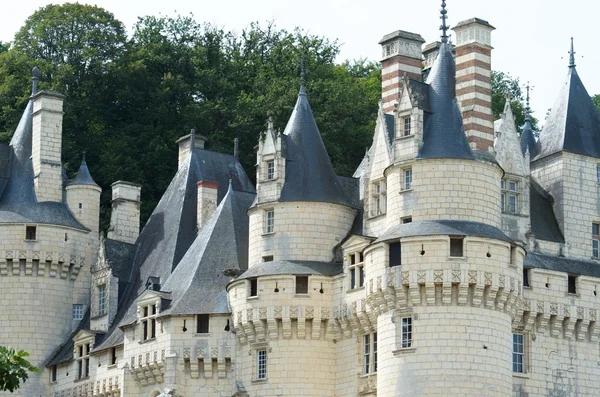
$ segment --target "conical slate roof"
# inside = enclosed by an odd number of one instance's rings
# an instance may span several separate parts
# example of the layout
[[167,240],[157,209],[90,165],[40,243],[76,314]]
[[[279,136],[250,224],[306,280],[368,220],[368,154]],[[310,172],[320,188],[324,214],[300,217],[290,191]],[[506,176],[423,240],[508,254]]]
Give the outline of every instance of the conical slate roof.
[[552,109],[539,138],[537,150],[538,150],[537,158],[541,158],[560,151],[564,151],[593,157],[600,158],[600,116],[576,71],[575,64],[570,64],[567,78]]
[[521,139],[520,143],[523,156],[528,150],[532,159],[537,155],[537,144],[534,136],[530,119],[528,114],[527,116],[523,128],[521,135]]
[[442,41],[438,55],[431,69],[426,82],[429,86],[429,112],[424,112],[424,119],[423,142],[417,157],[422,159],[433,158],[475,159],[464,133],[462,116],[457,103],[455,92],[455,61],[451,51],[451,45]]
[[82,185],[95,186],[99,187],[93,179],[88,169],[85,157],[85,153],[84,152],[82,159],[81,165],[75,178],[69,181],[68,185]]
[[303,86],[302,85],[295,107],[284,131],[287,146],[285,183],[281,192],[280,201],[298,201],[327,202],[351,206],[350,200],[346,196],[340,185],[332,166],[316,123]]

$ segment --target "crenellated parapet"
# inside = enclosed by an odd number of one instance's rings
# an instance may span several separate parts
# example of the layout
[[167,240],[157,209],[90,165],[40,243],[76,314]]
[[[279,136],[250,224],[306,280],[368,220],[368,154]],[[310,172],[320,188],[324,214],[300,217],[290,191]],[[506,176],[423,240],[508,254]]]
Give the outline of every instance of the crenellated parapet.
[[81,396],[104,397],[118,397],[122,396],[119,376],[113,376],[93,381],[83,382],[78,384],[74,387],[52,393],[52,397],[74,397]]
[[165,371],[166,353],[166,349],[159,350],[147,351],[130,357],[128,370],[135,380],[140,386],[144,386],[163,383]]
[[76,280],[81,268],[85,266],[86,260],[85,256],[80,256],[71,254],[64,252],[59,252],[27,250],[5,250],[0,252],[0,276],[33,276],[46,277]]

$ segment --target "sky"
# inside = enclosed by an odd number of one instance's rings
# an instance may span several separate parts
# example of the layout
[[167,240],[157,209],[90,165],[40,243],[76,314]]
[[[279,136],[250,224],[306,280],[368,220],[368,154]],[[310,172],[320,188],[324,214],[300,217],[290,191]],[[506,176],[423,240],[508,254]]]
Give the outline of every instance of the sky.
[[[290,30],[299,27],[310,33],[338,40],[342,48],[338,60],[366,58],[377,62],[380,58],[381,50],[378,43],[382,36],[398,29],[421,34],[428,43],[439,39],[439,0],[424,0],[385,2],[349,0],[251,0],[161,0],[90,0],[89,3],[105,8],[122,21],[130,32],[139,15],[169,15],[193,13],[197,21],[210,23],[224,29],[239,32],[255,21],[261,22],[274,21],[276,27]],[[577,70],[590,95],[600,93],[600,75],[594,65],[600,65],[600,52],[594,50],[598,44],[595,32],[600,3],[592,0],[501,0],[447,0],[448,20],[450,26],[469,18],[476,17],[486,20],[497,29],[492,34],[492,69],[518,77],[524,86],[528,80],[533,87],[531,94],[531,105],[535,115],[543,122],[547,109],[551,108],[562,84],[566,79],[570,38],[574,36]],[[0,14],[0,41],[10,41],[29,15],[50,2],[42,0],[12,1]]]

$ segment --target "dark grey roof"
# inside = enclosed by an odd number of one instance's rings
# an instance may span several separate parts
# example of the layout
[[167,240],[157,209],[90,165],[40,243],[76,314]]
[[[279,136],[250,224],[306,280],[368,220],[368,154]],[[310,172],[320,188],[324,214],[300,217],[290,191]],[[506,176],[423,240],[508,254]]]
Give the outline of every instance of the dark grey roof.
[[429,112],[424,112],[424,121],[423,142],[417,157],[422,159],[435,158],[447,158],[470,159],[474,158],[464,133],[462,117],[455,96],[455,61],[448,43],[442,42],[440,50],[426,81],[429,86]]
[[136,317],[135,299],[145,290],[148,277],[158,277],[162,284],[166,282],[177,265],[196,239],[197,205],[197,181],[201,180],[218,182],[217,202],[221,202],[227,193],[230,179],[234,190],[254,194],[255,189],[237,159],[233,156],[196,148],[182,164],[137,239],[134,259],[128,286],[123,298],[119,303],[119,311],[111,328],[97,349],[104,349],[123,343],[123,335],[118,326],[130,324]]
[[429,98],[429,86],[425,83],[417,80],[409,79],[408,84],[410,88],[411,96],[411,100],[414,106],[415,105],[426,112],[431,112],[431,108]]
[[[32,113],[33,103],[30,99],[22,116],[9,145],[9,153],[5,148],[0,153],[4,156],[9,155],[9,159],[3,158],[1,167],[4,178],[0,182],[4,187],[0,191],[0,223],[35,223],[59,225],[89,231],[74,216],[65,202],[37,202],[33,179],[33,167],[31,158],[32,152]],[[7,180],[6,162],[9,161],[10,172]]]
[[272,275],[315,275],[330,276],[340,274],[343,270],[342,264],[338,263],[325,262],[276,260],[277,261],[261,262],[255,264],[237,278],[244,279]]
[[95,331],[90,331],[90,311],[89,307],[75,330],[71,333],[64,343],[59,346],[50,357],[45,366],[48,367],[68,362],[73,360],[74,343],[73,339],[80,331],[85,330],[95,334],[95,342],[98,342],[102,338],[103,334]]
[[600,116],[577,73],[576,69],[573,65],[569,70],[567,79],[563,86],[540,134],[538,142],[538,151],[537,158],[541,158],[560,151],[564,151],[593,157],[600,158]]
[[117,278],[126,282],[129,281],[130,274],[136,247],[134,244],[106,238],[104,240],[105,258],[112,271],[112,275]]
[[254,193],[237,192],[230,189],[206,225],[202,228],[194,242],[160,290],[171,292],[171,302],[169,309],[163,311],[162,315],[183,314],[214,313],[229,313],[226,287],[231,278],[222,273],[228,269],[247,269],[248,253],[248,217],[246,212],[254,199]]
[[496,158],[494,154],[486,150],[481,150],[477,149],[472,151],[473,155],[476,160],[484,161],[499,165]]
[[455,29],[458,27],[469,24],[474,23],[476,23],[487,26],[493,29],[495,29],[491,24],[490,26],[489,22],[479,18],[474,17],[466,20],[461,21],[453,28],[451,29]]
[[284,185],[281,190],[280,201],[300,201],[327,202],[351,206],[351,201],[345,194],[334,171],[314,118],[303,87],[301,87],[295,107],[283,133],[286,138],[286,173]]
[[394,114],[384,114],[385,122],[385,126],[387,134],[388,144],[391,147],[393,147],[395,136],[395,118]]
[[425,41],[420,34],[414,33],[409,32],[401,30],[397,30],[397,31],[392,32],[383,36],[383,37],[379,42],[380,45],[385,43],[396,38],[403,38],[424,43]]
[[87,166],[85,158],[85,154],[83,154],[81,165],[75,178],[68,182],[68,185],[82,185],[95,186],[99,187],[92,177]]
[[493,226],[477,222],[453,220],[439,220],[437,221],[414,221],[410,223],[397,225],[390,228],[377,239],[375,243],[388,241],[406,237],[436,235],[465,236],[474,236],[500,240],[513,244],[515,243],[499,229]]
[[530,160],[537,156],[537,144],[534,136],[532,127],[530,119],[526,118],[521,135],[521,140],[520,142],[523,155],[525,155],[528,149],[530,154]]
[[548,193],[532,178],[530,178],[530,216],[532,232],[537,239],[559,243],[564,243],[564,238],[555,216],[553,208],[553,197]]
[[351,206],[357,208],[361,208],[360,193],[360,178],[349,177],[337,176],[340,185],[346,196],[350,200]]
[[576,275],[600,278],[600,267],[598,262],[573,259],[563,257],[546,255],[537,253],[528,253],[524,261],[524,267],[542,269],[566,273]]

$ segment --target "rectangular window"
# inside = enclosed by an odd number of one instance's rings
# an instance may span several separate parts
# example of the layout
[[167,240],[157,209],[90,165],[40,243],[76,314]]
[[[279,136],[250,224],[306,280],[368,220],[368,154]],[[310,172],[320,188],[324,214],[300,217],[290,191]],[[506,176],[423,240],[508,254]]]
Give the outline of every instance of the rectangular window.
[[272,255],[270,256],[263,256],[263,262],[269,262],[273,261],[273,257]]
[[576,287],[576,283],[577,277],[573,275],[568,275],[568,293],[571,294],[576,294],[577,292]]
[[592,223],[592,257],[599,258],[600,256],[600,224],[596,223]]
[[401,320],[401,348],[412,348],[412,317],[402,317]]
[[98,315],[102,315],[106,314],[106,284],[103,284],[98,286]]
[[501,180],[501,211],[507,213],[516,214],[519,212],[518,203],[518,182],[514,181]]
[[462,257],[464,256],[463,249],[463,245],[464,239],[462,238],[450,238],[450,256],[453,257]]
[[274,210],[272,209],[270,210],[266,210],[265,213],[265,233],[274,233]]
[[263,380],[267,378],[267,351],[264,349],[260,349],[262,350],[257,350],[257,366],[256,379],[261,380]]
[[404,123],[404,136],[408,136],[411,135],[411,117],[406,117],[403,119]]
[[50,372],[50,382],[52,382],[52,383],[57,381],[57,366],[55,365],[51,367]]
[[363,287],[364,285],[364,267],[363,254],[360,252],[349,255],[350,259],[350,264],[348,265],[350,276],[350,288],[351,290]]
[[402,218],[402,223],[404,224],[411,223],[412,221],[412,217],[404,217],[406,218]]
[[515,333],[513,336],[513,360],[512,358],[513,366],[513,372],[518,373],[524,373],[524,335]]
[[196,333],[209,333],[209,315],[207,314],[200,314],[198,315],[197,316],[197,326]]
[[363,374],[369,374],[377,372],[377,332],[372,334],[368,334],[363,336]]
[[81,320],[83,317],[83,305],[81,304],[74,304],[73,307],[73,320]]
[[76,347],[78,353],[76,358],[78,371],[77,374],[77,379],[81,379],[84,378],[89,377],[89,356],[91,348],[91,344],[83,344]]
[[308,276],[296,276],[296,294],[308,294]]
[[523,269],[523,286],[526,287],[530,287],[530,277],[529,279],[530,273],[530,269],[524,268]]
[[113,365],[117,363],[117,352],[116,347],[114,347],[112,348],[111,349],[110,364]]
[[257,279],[255,278],[251,278],[250,280],[249,278],[250,286],[250,292],[249,296],[252,297],[258,296],[257,295]]
[[156,337],[156,323],[157,309],[157,305],[151,304],[152,305],[144,306],[142,309],[143,316],[140,318],[143,328],[143,340],[148,340],[152,339]]
[[412,189],[412,169],[410,168],[404,170],[404,179],[403,190],[407,190]]
[[396,242],[394,243],[390,243],[389,246],[389,267],[400,266],[401,264],[401,246],[400,242]]
[[36,226],[26,226],[26,240],[36,240]]
[[383,214],[386,212],[387,199],[386,198],[386,186],[385,181],[381,181],[374,183],[373,190],[374,206],[372,215],[375,216]]
[[267,161],[267,179],[269,180],[273,180],[275,176],[275,168],[274,161],[270,160],[272,161]]

